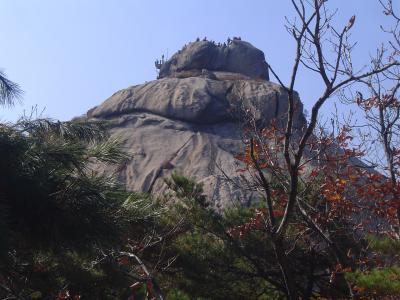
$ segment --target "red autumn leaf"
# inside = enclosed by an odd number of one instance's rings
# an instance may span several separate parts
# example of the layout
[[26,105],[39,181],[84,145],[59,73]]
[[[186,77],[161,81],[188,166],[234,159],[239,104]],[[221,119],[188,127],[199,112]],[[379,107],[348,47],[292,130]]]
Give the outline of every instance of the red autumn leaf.
[[124,266],[129,265],[130,261],[129,262],[129,257],[125,256],[121,256],[123,257],[119,257],[117,260],[117,262],[119,265],[123,265]]
[[387,213],[391,216],[396,216],[397,213],[397,209],[395,207],[391,207],[387,209]]
[[63,290],[65,291],[61,291],[58,296],[58,299],[61,300],[67,299],[71,296],[70,295],[68,290]]
[[284,211],[282,210],[275,210],[274,213],[275,217],[282,217],[284,215]]
[[310,172],[310,177],[316,177],[318,174],[318,170],[317,169],[313,169],[311,173]]
[[146,288],[147,292],[151,295],[153,294],[153,284],[151,280],[147,280],[146,284]]

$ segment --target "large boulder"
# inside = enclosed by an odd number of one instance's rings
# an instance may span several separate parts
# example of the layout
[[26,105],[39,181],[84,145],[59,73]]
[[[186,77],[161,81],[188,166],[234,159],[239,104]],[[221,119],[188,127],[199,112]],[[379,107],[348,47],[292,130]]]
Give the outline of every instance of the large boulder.
[[162,64],[160,69],[159,78],[175,76],[181,72],[193,70],[200,70],[205,69],[211,71],[225,71],[235,73],[239,73],[248,76],[253,79],[269,80],[268,66],[265,60],[264,53],[247,42],[238,39],[234,39],[227,44],[216,44],[210,41],[199,41],[190,43],[171,57],[169,60]]
[[[257,126],[264,127],[273,119],[284,126],[288,102],[288,96],[285,90],[278,85],[268,81],[268,68],[263,52],[244,41],[236,39],[225,44],[217,44],[207,41],[197,41],[186,46],[165,63],[155,62],[160,68],[159,79],[143,84],[130,87],[117,92],[100,105],[88,111],[86,119],[95,120],[107,120],[110,125],[110,134],[125,140],[125,148],[133,155],[131,160],[119,169],[119,178],[129,190],[160,195],[167,189],[164,179],[177,172],[203,183],[205,192],[214,207],[218,210],[236,203],[249,203],[258,198],[258,194],[250,189],[243,188],[243,174],[237,172],[239,165],[234,156],[244,151],[242,126],[244,112],[251,113]],[[294,124],[300,131],[306,123],[302,110],[302,104],[296,94]]]
[[[287,96],[284,90],[278,85],[271,82],[250,80],[226,80],[222,81],[199,77],[181,78],[164,78],[128,88],[117,92],[99,106],[89,111],[87,116],[97,118],[115,118],[137,112],[145,112],[174,120],[178,120],[196,124],[210,124],[232,122],[239,119],[240,108],[246,106],[254,111],[258,119],[267,121],[283,115],[287,109]],[[302,122],[302,106],[300,102],[296,118]]]
[[[189,78],[164,78],[128,88],[114,94],[102,104],[89,111],[87,115],[89,119],[108,120],[111,125],[111,134],[125,140],[125,147],[133,154],[133,158],[120,170],[119,177],[129,190],[161,194],[166,190],[165,179],[175,172],[191,177],[204,184],[205,191],[214,207],[218,210],[237,202],[248,203],[257,198],[257,194],[241,188],[237,162],[234,157],[244,149],[240,127],[241,110],[245,109],[253,111],[256,121],[267,124],[272,119],[284,121],[287,108],[287,94],[280,86],[268,81],[250,80],[222,80],[199,77]],[[295,121],[297,127],[301,128],[305,124],[301,101],[297,98]]]

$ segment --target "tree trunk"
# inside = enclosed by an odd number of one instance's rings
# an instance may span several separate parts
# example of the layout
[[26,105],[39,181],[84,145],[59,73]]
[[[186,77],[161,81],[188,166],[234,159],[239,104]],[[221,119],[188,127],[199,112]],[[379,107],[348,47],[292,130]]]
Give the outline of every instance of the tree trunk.
[[297,291],[295,284],[295,281],[289,265],[287,259],[282,241],[280,237],[276,238],[278,239],[274,239],[273,243],[275,255],[277,259],[280,268],[283,276],[286,289],[286,295],[288,300],[297,300],[299,299]]

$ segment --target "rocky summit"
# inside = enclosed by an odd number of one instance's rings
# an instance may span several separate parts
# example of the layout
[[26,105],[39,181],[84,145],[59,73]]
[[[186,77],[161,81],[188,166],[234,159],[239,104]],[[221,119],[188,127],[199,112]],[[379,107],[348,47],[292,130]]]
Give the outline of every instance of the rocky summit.
[[250,44],[238,38],[231,39],[224,43],[217,43],[205,40],[193,42],[186,45],[179,51],[175,54],[167,61],[160,66],[159,78],[178,76],[186,72],[206,70],[211,71],[223,71],[242,74],[252,79],[269,80],[268,66],[265,60],[264,53]]
[[[108,120],[111,125],[111,134],[124,140],[126,148],[134,157],[120,170],[119,177],[129,190],[159,194],[166,190],[165,179],[173,172],[177,172],[203,183],[205,191],[214,207],[218,210],[237,202],[248,203],[258,196],[252,192],[244,190],[239,183],[238,164],[234,157],[244,149],[240,124],[240,109],[245,108],[254,112],[256,121],[266,124],[273,118],[283,119],[287,108],[287,94],[280,86],[269,81],[267,64],[263,52],[249,43],[237,39],[224,44],[217,44],[207,41],[198,41],[190,43],[160,66],[159,79],[139,85],[133,86],[117,92],[100,105],[87,112],[87,118],[93,120]],[[297,98],[296,127],[302,127],[305,123],[301,102]]]

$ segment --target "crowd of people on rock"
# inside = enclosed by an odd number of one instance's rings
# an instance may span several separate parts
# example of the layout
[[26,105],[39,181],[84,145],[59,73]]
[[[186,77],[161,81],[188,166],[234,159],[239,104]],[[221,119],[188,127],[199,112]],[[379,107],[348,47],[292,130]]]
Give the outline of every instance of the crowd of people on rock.
[[[229,45],[234,41],[241,41],[241,37],[240,36],[238,37],[233,37],[232,40],[229,36],[226,42],[222,43],[218,42],[218,43],[214,42],[216,41],[210,40],[210,42],[219,47],[225,47]],[[206,36],[201,40],[204,41],[208,41]],[[196,40],[196,42],[199,42],[200,40],[199,36]],[[186,44],[185,43],[183,50],[186,46]]]
[[[206,36],[202,39],[201,40],[198,36],[195,42],[205,41],[208,41],[219,47],[223,47],[223,48],[228,46],[234,42],[235,41],[241,41],[241,37],[240,36],[238,37],[233,37],[232,40],[229,36],[226,42],[222,43],[220,42],[216,43],[215,41],[211,40],[209,41]],[[184,44],[184,45],[181,50],[178,51],[178,53],[180,53],[187,48],[187,44]]]

